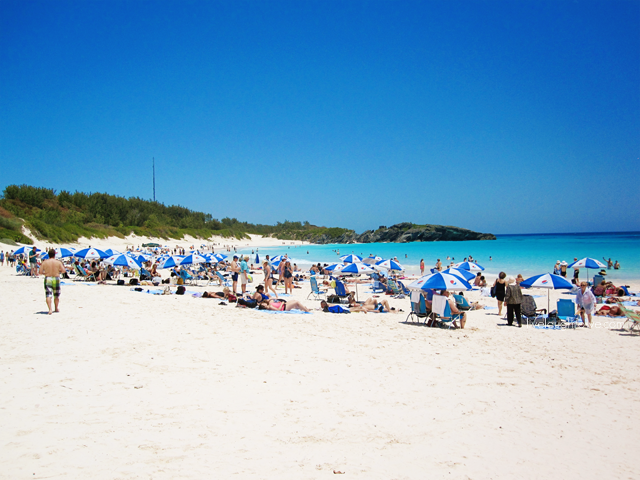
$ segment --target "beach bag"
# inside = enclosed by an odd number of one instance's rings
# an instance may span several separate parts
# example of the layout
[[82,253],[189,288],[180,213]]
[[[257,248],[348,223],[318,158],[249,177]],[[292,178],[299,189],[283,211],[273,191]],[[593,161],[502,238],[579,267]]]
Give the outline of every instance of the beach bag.
[[177,280],[177,285],[183,285],[184,283],[184,281],[182,277],[178,277]]
[[176,294],[179,295],[184,295],[185,291],[185,287],[183,286],[178,286],[177,289]]
[[227,298],[229,302],[235,302],[237,301],[237,297],[235,296],[236,295],[230,294],[226,297],[229,297]]
[[496,285],[493,285],[491,288],[490,293],[491,297],[495,298],[496,296]]
[[327,298],[327,302],[330,303],[340,303],[342,298],[337,295],[329,295]]
[[253,283],[253,276],[251,275],[247,275],[248,281],[248,283]]
[[123,279],[119,279],[118,281],[117,279],[117,285],[120,286],[121,286],[125,285],[125,281]]
[[136,286],[134,285],[138,285],[138,280],[137,278],[133,278],[129,280],[129,285]]

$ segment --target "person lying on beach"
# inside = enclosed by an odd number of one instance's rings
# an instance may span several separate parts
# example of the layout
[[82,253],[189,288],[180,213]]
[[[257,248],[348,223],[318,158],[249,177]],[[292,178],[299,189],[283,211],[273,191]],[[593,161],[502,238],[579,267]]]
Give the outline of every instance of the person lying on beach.
[[[264,293],[264,285],[258,285],[256,288],[256,292],[253,294],[251,298],[255,299],[256,301],[261,302],[266,300],[270,300],[271,298],[269,295]],[[276,298],[277,300],[277,295]]]
[[[470,304],[470,309],[468,310],[475,310],[484,309],[485,307],[485,305],[481,304],[478,302],[469,303],[468,301],[466,302]],[[460,296],[464,297],[464,292],[461,291],[457,294]]]
[[305,312],[309,312],[309,310],[297,300],[290,300],[286,301],[282,299],[278,299],[274,300],[270,299],[268,300],[264,300],[258,304],[258,308],[262,310],[283,311],[300,310]]
[[323,300],[322,300],[320,305],[323,312],[328,313],[338,313],[336,314],[345,313],[352,313],[347,309],[339,305],[337,305],[329,306],[327,302]]
[[225,287],[222,292],[206,292],[208,291],[203,292],[202,297],[203,298],[225,299],[228,299],[230,293],[230,289],[227,287]]
[[614,305],[610,306],[606,305],[602,307],[594,314],[604,316],[609,316],[613,317],[618,316],[623,316],[623,315],[622,311],[618,305]]
[[361,311],[365,313],[384,313],[382,312],[398,313],[395,308],[389,306],[388,300],[384,299],[377,301],[375,298],[371,297],[367,299],[361,304],[355,302],[352,296],[349,297],[350,302],[349,306],[351,311]]

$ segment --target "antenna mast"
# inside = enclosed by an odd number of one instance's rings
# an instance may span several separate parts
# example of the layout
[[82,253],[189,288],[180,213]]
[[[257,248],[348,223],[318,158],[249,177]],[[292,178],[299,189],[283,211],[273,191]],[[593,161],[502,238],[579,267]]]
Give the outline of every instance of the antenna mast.
[[156,201],[155,182],[155,159],[153,156],[153,198],[154,202]]

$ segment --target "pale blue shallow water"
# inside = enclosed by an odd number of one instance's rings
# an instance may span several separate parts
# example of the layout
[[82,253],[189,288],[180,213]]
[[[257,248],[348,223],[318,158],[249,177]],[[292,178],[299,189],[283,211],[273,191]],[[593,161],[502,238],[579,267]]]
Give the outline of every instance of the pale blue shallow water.
[[[354,253],[364,257],[374,254],[386,258],[397,257],[408,273],[419,273],[419,259],[424,259],[427,270],[435,265],[436,260],[440,258],[444,266],[448,264],[447,256],[454,258],[456,263],[471,255],[483,266],[488,277],[494,277],[502,270],[512,277],[520,273],[525,277],[552,271],[556,260],[565,261],[570,264],[574,258],[592,257],[604,263],[603,257],[620,261],[621,270],[608,270],[610,280],[640,280],[640,232],[620,233],[541,234],[531,235],[499,235],[495,241],[435,242],[352,244],[344,244],[267,247],[259,248],[260,259],[266,254],[273,256],[287,253],[300,267],[306,267],[313,263],[331,264],[339,261],[336,249],[342,255]],[[242,249],[238,252],[251,254],[251,249]],[[581,272],[581,278],[586,278],[586,272]],[[590,277],[597,272],[590,270]]]

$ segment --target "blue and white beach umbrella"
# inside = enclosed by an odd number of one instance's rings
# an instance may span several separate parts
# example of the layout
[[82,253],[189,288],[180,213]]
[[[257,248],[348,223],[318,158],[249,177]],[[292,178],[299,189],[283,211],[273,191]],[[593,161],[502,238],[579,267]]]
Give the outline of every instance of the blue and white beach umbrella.
[[417,290],[471,290],[472,288],[470,284],[463,279],[457,276],[440,272],[434,274],[426,275],[411,283],[407,287],[408,289]]
[[587,268],[587,279],[589,276],[588,269],[601,269],[607,267],[603,263],[595,259],[588,257],[582,259],[572,263],[566,267],[569,268]]
[[135,260],[135,259],[130,256],[122,254],[116,254],[104,260],[105,263],[110,264],[114,266],[126,266],[133,269],[140,269],[142,265]]
[[[33,248],[33,246],[24,246],[19,248],[13,253],[16,255],[20,255],[20,254],[24,255],[29,253]],[[37,248],[36,247],[36,252],[40,252],[41,250]]]
[[122,254],[122,252],[120,252],[114,249],[108,248],[110,249],[106,249],[105,252],[106,253],[111,257],[111,256],[118,255]]
[[324,270],[337,273],[338,272],[346,265],[342,264],[334,264],[323,268],[325,269]]
[[93,248],[85,248],[74,253],[75,257],[87,259],[94,259],[107,258],[110,256],[105,252],[99,249]]
[[566,267],[569,268],[578,268],[597,269],[606,268],[606,265],[599,261],[590,257],[586,257],[582,259],[572,263]]
[[[56,248],[55,251],[55,258],[59,259],[60,258],[70,257],[74,255],[74,251],[71,250],[66,248]],[[41,253],[40,258],[44,260],[49,258],[49,256],[47,252],[43,252]]]
[[218,253],[216,254],[212,254],[212,258],[214,258],[219,262],[224,260],[228,257],[227,256],[223,254]]
[[173,268],[179,265],[179,263],[182,259],[182,257],[180,257],[170,256],[158,264],[158,268],[163,269],[169,268]]
[[467,270],[464,270],[455,268],[451,268],[443,271],[442,273],[446,273],[448,274],[455,275],[462,278],[466,281],[469,282],[475,278],[475,275],[471,273]]
[[550,302],[549,297],[549,290],[554,289],[572,289],[573,285],[562,276],[547,273],[538,275],[528,278],[520,283],[520,287],[525,288],[543,288],[548,289],[548,307],[547,311],[549,311],[549,306]]
[[383,260],[383,258],[379,256],[375,256],[371,255],[372,256],[367,257],[362,260],[362,262],[371,265],[375,264],[378,262]]
[[260,264],[260,261],[258,253],[256,253],[255,260],[255,264],[258,265]]
[[358,262],[355,263],[351,263],[347,265],[343,265],[339,268],[334,269],[334,273],[338,272],[338,270],[340,274],[350,274],[354,275],[365,274],[371,274],[376,272],[371,266]]
[[283,255],[279,255],[271,259],[271,265],[278,267],[282,260],[283,261],[290,261],[292,260],[288,257]]
[[390,270],[403,271],[404,267],[400,264],[394,260],[390,259],[386,260],[384,260],[380,261],[375,264],[376,266]]
[[207,263],[207,259],[204,257],[198,254],[191,254],[182,259],[179,263],[179,265],[188,265],[202,263]]
[[461,269],[469,271],[481,271],[486,270],[481,266],[473,262],[461,262],[454,265],[455,268]]
[[362,257],[352,254],[348,254],[350,255],[345,255],[340,257],[340,258],[343,262],[350,263],[358,263],[362,262]]

